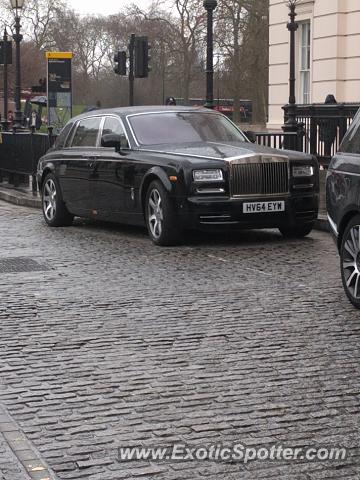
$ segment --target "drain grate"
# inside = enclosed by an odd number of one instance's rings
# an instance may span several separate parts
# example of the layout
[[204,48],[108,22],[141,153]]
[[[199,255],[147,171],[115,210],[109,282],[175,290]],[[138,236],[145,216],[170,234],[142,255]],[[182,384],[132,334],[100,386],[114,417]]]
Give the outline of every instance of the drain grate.
[[42,271],[46,271],[49,269],[45,266],[40,264],[34,260],[30,258],[24,257],[14,257],[12,258],[0,258],[0,273],[12,273],[29,272]]

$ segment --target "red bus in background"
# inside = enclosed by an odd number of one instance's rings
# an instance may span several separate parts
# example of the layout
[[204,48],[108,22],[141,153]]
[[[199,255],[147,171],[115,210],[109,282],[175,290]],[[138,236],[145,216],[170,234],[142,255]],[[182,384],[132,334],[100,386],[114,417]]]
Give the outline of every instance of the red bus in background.
[[[234,110],[233,103],[233,99],[214,99],[214,109],[218,111],[232,119]],[[252,123],[252,100],[240,100],[240,119],[241,123]],[[192,106],[203,106],[207,100],[201,98],[190,98],[187,105]],[[184,98],[176,98],[177,105],[185,105]]]

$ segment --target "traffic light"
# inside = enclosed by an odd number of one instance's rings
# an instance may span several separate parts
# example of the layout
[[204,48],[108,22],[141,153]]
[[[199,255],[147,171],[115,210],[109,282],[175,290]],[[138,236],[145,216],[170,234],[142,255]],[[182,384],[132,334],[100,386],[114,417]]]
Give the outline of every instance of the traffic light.
[[150,69],[149,64],[150,59],[149,52],[151,47],[148,41],[148,37],[135,37],[135,78],[144,78],[148,77]]
[[4,65],[5,61],[5,49],[6,51],[6,64],[8,65],[12,65],[12,42],[7,40],[6,45],[4,41],[0,41],[0,65]]
[[127,66],[126,64],[127,60],[127,56],[125,51],[119,51],[115,54],[114,59],[115,65],[114,69],[115,73],[119,75],[123,75],[123,76],[127,74]]

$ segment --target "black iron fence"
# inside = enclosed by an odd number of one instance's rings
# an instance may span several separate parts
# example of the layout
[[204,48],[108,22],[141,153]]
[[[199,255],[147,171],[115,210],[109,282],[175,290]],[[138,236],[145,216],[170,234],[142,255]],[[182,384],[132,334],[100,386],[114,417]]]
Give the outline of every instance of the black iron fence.
[[272,148],[281,149],[293,149],[301,152],[302,144],[302,140],[303,136],[301,132],[300,133],[268,132],[252,132],[252,135],[246,132],[250,140],[255,142],[260,145]]
[[[296,116],[297,120],[303,127],[303,136],[300,150],[306,153],[310,153],[316,155],[320,164],[326,167],[329,163],[332,156],[337,152],[345,134],[351,122],[360,106],[359,104],[312,104],[308,105],[296,105]],[[288,106],[284,106],[285,122],[288,117]]]
[[29,177],[33,177],[32,188],[36,192],[36,183],[35,178],[38,160],[53,144],[55,137],[51,134],[45,134],[19,131],[17,132],[6,132],[0,132],[0,181],[7,181],[15,186],[18,186],[23,183],[29,183]]

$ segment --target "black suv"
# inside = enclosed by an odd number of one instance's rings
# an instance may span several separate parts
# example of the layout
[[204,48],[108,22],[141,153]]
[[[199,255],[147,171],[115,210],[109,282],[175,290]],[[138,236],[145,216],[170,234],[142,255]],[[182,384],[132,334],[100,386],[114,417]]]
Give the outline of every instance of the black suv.
[[333,233],[336,239],[340,255],[340,261],[342,280],[345,291],[352,304],[360,309],[360,110],[359,110],[345,136],[338,153],[333,157],[328,170],[326,186],[328,219]]

